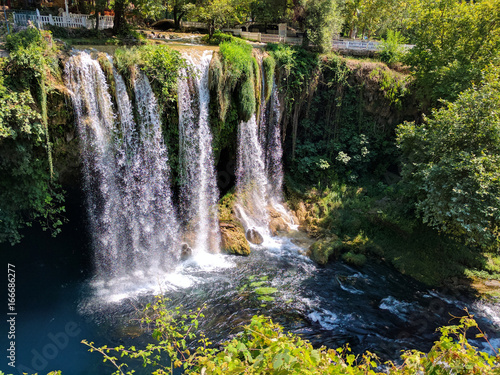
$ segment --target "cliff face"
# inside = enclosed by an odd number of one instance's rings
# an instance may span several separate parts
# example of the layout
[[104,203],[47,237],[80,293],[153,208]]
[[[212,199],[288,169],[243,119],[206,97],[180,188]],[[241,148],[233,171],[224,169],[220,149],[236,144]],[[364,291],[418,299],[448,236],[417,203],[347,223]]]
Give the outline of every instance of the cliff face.
[[80,182],[80,148],[75,126],[74,114],[68,92],[62,85],[48,94],[48,113],[49,127],[51,131],[51,135],[54,169],[57,171],[59,180],[62,185],[73,188],[79,186]]
[[[402,69],[389,69],[385,64],[371,61],[339,58],[334,68],[327,59],[320,60],[321,68],[315,69],[310,73],[312,77],[305,77],[308,83],[298,98],[286,98],[285,87],[279,87],[283,115],[281,121],[282,131],[285,141],[285,160],[289,161],[297,157],[309,157],[301,150],[297,155],[295,149],[305,142],[322,142],[326,139],[332,140],[350,137],[355,133],[365,134],[369,137],[393,138],[395,126],[406,120],[418,120],[421,116],[418,106],[411,92],[411,81]],[[49,124],[53,148],[54,166],[59,175],[60,182],[69,187],[78,186],[80,181],[80,164],[78,139],[75,128],[73,111],[69,94],[61,82],[48,95]],[[210,113],[211,111],[211,125],[215,135],[215,149],[218,166],[230,175],[226,182],[222,180],[224,193],[234,184],[233,167],[227,172],[228,166],[234,165],[236,148],[237,134],[235,130],[240,119],[236,109],[239,96],[216,89],[216,85],[212,83]],[[215,53],[211,68],[211,76],[218,77],[224,75],[220,61],[220,57]],[[219,111],[220,103],[226,101],[228,110],[225,119],[221,121]],[[279,65],[276,69],[277,84],[282,86],[279,77]],[[333,161],[339,150],[335,150],[331,155]],[[256,77],[252,81],[260,83],[260,77]],[[61,67],[66,57],[61,57]],[[255,93],[261,95],[260,90],[255,89]],[[330,146],[325,144],[325,153]],[[310,125],[315,124],[311,133]],[[339,70],[344,77],[339,78]]]

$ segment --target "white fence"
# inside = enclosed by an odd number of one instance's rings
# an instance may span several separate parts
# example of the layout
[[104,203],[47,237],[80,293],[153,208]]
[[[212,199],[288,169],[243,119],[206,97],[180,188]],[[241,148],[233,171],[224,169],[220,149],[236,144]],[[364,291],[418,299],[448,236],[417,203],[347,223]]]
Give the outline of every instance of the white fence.
[[199,22],[181,21],[181,26],[184,27],[190,27],[194,28],[207,29],[208,27],[206,23]]
[[[333,48],[339,50],[357,50],[376,51],[380,50],[382,46],[381,42],[371,41],[365,41],[343,40],[333,40]],[[414,45],[403,44],[405,45],[400,45],[406,50],[410,49],[414,47]]]
[[[15,26],[27,26],[29,21],[39,28],[42,28],[46,25],[52,25],[71,28],[85,28],[90,29],[95,27],[96,17],[91,15],[71,14],[63,14],[63,16],[56,16],[48,15],[48,16],[36,14],[19,14],[13,13]],[[113,28],[113,16],[99,16],[99,29]]]

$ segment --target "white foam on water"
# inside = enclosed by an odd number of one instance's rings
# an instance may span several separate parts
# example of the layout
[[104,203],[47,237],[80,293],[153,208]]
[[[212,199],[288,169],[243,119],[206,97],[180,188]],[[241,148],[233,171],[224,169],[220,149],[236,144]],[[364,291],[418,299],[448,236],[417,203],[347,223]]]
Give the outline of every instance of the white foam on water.
[[309,319],[313,322],[320,324],[321,327],[326,330],[334,330],[339,325],[339,321],[338,316],[334,313],[328,310],[322,309],[312,311],[312,312],[307,315]]
[[406,315],[411,312],[414,308],[412,304],[410,303],[397,300],[394,296],[389,296],[383,299],[382,298],[379,308],[383,310],[387,310],[393,314],[404,320],[406,319]]

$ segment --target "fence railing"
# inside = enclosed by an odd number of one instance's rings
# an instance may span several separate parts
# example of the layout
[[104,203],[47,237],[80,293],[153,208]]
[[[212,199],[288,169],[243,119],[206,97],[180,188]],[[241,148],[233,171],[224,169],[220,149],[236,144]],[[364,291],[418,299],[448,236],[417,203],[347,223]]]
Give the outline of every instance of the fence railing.
[[203,29],[207,29],[208,27],[206,23],[198,22],[185,21],[181,21],[181,26],[184,27],[190,27]]
[[[382,43],[374,41],[364,41],[342,40],[335,40],[332,45],[334,49],[341,50],[361,50],[372,51],[376,52],[382,48]],[[413,45],[403,44],[402,47],[407,50],[413,48]]]
[[[27,26],[30,20],[37,28],[43,28],[47,25],[52,25],[71,28],[85,28],[90,29],[95,27],[96,17],[91,15],[71,14],[64,14],[61,16],[41,15],[34,12],[32,13],[13,13],[14,23],[17,26]],[[99,29],[113,28],[113,17],[105,15],[103,16],[99,16]]]

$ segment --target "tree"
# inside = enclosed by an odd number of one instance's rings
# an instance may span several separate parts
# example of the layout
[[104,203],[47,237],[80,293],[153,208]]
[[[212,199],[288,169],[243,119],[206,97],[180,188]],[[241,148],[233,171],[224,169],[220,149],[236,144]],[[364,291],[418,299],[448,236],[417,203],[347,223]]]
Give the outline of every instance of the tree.
[[424,124],[406,123],[397,128],[398,142],[406,160],[403,170],[403,181],[409,189],[410,195],[417,199],[416,208],[425,223],[444,232],[459,237],[465,237],[469,243],[473,243],[484,248],[498,250],[500,242],[500,68],[490,69],[480,87],[473,87],[460,94],[455,102],[447,102],[444,107],[433,112],[432,117],[426,118]]
[[51,145],[47,120],[47,75],[51,67],[57,66],[55,51],[50,48],[46,39],[51,35],[29,27],[27,30],[7,36],[6,47],[11,53],[10,60],[0,58],[0,239],[0,243],[8,241],[12,244],[19,242],[22,237],[19,230],[37,221],[44,230],[50,230],[55,236],[60,230],[64,198],[59,185],[53,181]]
[[292,6],[288,0],[270,0],[266,1],[256,0],[251,3],[251,17],[254,22],[269,23],[276,23],[286,21]]
[[304,22],[305,35],[304,40],[304,45],[307,46],[311,43],[319,47],[322,52],[327,52],[331,50],[333,36],[340,33],[342,22],[342,18],[340,14],[340,10],[336,0],[306,0],[304,3],[304,9],[305,13]]
[[345,19],[344,28],[349,37],[356,37],[359,32],[363,36],[371,37],[374,33],[383,34],[389,28],[394,28],[399,26],[398,19],[405,7],[405,3],[398,2],[394,0],[347,0],[343,8],[342,12]]
[[419,91],[421,100],[428,106],[435,106],[439,99],[454,100],[459,93],[480,81],[482,69],[498,57],[500,49],[500,0],[489,0],[469,2],[457,0],[442,0],[432,1],[412,0],[411,5],[411,17],[408,27],[408,34],[410,42],[416,44],[408,55],[407,63],[411,65]]
[[215,31],[226,25],[241,23],[247,19],[250,12],[250,0],[203,0],[196,6],[191,9],[190,16],[195,18],[202,22],[207,22],[210,40]]
[[174,26],[176,30],[180,29],[180,23],[183,17],[191,11],[195,5],[194,4],[194,0],[169,0],[166,4],[165,14],[166,18],[169,13],[173,14],[172,15],[174,20]]

